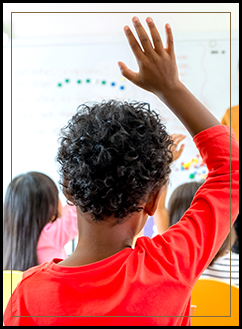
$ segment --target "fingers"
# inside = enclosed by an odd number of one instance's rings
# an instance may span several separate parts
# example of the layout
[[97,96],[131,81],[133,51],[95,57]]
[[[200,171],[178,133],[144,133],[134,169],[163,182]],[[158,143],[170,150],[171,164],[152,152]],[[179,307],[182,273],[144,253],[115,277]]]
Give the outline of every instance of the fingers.
[[179,150],[176,151],[176,157],[179,158],[184,149],[185,145],[186,144],[182,144]]
[[[133,52],[137,59],[141,59],[145,52],[147,53],[151,53],[155,50],[160,56],[164,49],[162,41],[159,33],[151,17],[147,17],[146,21],[150,30],[151,35],[152,39],[155,49],[154,49],[149,37],[141,23],[136,15],[132,20],[140,41],[144,50],[144,52],[143,51],[140,46],[132,32],[128,26],[124,26],[124,30],[127,38]],[[166,33],[166,51],[169,55],[174,56],[174,43],[172,31],[170,25],[166,23],[165,27]]]
[[134,36],[132,32],[128,26],[125,26],[124,29],[125,34],[128,40],[130,46],[136,58],[140,60],[144,55],[142,50],[139,44]]
[[186,138],[186,135],[180,134],[172,134],[171,136],[173,140],[174,143],[171,149],[173,153],[173,162],[177,160],[181,155],[184,149],[185,145],[186,144],[182,144],[179,149],[179,151],[177,148],[179,144],[182,140]]
[[177,151],[180,155],[181,154],[185,146],[185,144],[182,144],[180,147],[181,148]]
[[167,46],[166,50],[168,54],[172,56],[173,54],[174,56],[174,45],[173,36],[171,28],[169,24],[166,24],[165,26],[167,39],[166,40],[166,46]]
[[155,49],[155,50],[158,54],[162,54],[162,52],[164,49],[162,41],[159,33],[151,17],[148,17],[146,20],[147,23],[150,30],[151,35]]
[[120,69],[123,76],[135,84],[138,85],[139,83],[138,73],[136,73],[129,69],[128,68],[123,62],[119,61],[118,64]]
[[174,142],[174,144],[178,145],[180,142],[186,138],[186,135],[180,134],[172,134],[171,136]]
[[140,41],[145,52],[150,53],[154,51],[154,49],[148,35],[145,30],[138,18],[136,16],[132,18],[133,23],[137,33]]

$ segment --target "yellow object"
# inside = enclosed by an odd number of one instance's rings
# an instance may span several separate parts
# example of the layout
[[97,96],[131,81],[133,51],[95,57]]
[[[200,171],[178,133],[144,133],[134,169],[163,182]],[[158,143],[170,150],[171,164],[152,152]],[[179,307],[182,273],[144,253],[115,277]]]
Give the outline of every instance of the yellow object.
[[[192,291],[191,304],[197,306],[196,311],[193,318],[191,318],[192,326],[239,326],[239,289],[236,285],[231,285],[231,299],[230,296],[230,285],[220,280],[212,279],[200,278],[196,283]],[[231,301],[231,317],[230,314],[230,299]]]
[[[239,143],[239,105],[236,106],[232,107],[231,108],[231,125],[236,137],[236,138]],[[221,124],[225,125],[230,126],[230,107],[225,113],[221,121]]]
[[[11,295],[11,270],[4,270],[3,273],[3,314]],[[12,294],[15,289],[18,283],[21,281],[23,272],[19,271],[12,270]]]
[[183,164],[183,168],[189,168],[190,166],[193,162],[194,161],[191,161]]
[[192,159],[192,160],[186,163],[183,163],[182,165],[184,169],[189,168],[193,163],[197,163],[198,161],[198,159]]
[[190,315],[193,316],[195,312],[197,306],[195,305],[191,305],[190,308]]

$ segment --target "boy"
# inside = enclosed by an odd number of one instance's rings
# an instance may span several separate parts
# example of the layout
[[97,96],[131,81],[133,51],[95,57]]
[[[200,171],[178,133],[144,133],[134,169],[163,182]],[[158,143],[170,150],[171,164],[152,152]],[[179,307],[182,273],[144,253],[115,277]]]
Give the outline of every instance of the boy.
[[[21,282],[13,294],[13,315],[26,317],[11,317],[11,300],[4,314],[4,325],[189,325],[191,291],[196,281],[217,252],[230,230],[230,212],[227,205],[230,199],[230,139],[229,128],[222,125],[179,81],[171,29],[166,23],[167,47],[163,47],[161,38],[151,18],[146,20],[151,33],[153,45],[138,18],[134,17],[133,22],[143,50],[127,25],[124,29],[127,39],[139,65],[139,72],[135,73],[119,62],[122,75],[138,86],[155,94],[180,119],[192,136],[209,171],[206,181],[196,194],[190,207],[179,222],[164,233],[153,238],[143,237],[137,239],[135,247],[131,248],[134,236],[142,230],[148,217],[153,215],[170,172],[172,142],[158,116],[143,103],[123,103],[112,101],[91,106],[82,106],[62,132],[62,139],[57,158],[59,162],[64,195],[77,207],[79,236],[78,244],[73,254],[66,260],[56,259],[26,271]],[[238,213],[239,165],[238,144],[233,133],[231,139],[231,194],[233,201],[231,208],[231,226]]]

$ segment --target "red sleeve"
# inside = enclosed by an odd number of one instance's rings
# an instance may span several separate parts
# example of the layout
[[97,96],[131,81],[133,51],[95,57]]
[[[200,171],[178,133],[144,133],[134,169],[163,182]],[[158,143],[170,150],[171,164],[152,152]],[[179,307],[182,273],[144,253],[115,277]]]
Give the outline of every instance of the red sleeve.
[[[205,130],[199,133],[194,137],[194,141],[202,157],[208,168],[209,172],[205,182],[199,189],[195,195],[190,207],[185,213],[179,222],[171,227],[163,235],[158,235],[152,239],[166,261],[167,270],[173,273],[186,285],[192,287],[218,251],[230,230],[230,217],[232,226],[239,212],[239,146],[234,133],[231,134],[231,144],[230,141],[230,130],[228,126],[218,125]],[[231,172],[230,169],[230,145],[231,147]],[[231,208],[230,205],[230,192],[231,194]]]

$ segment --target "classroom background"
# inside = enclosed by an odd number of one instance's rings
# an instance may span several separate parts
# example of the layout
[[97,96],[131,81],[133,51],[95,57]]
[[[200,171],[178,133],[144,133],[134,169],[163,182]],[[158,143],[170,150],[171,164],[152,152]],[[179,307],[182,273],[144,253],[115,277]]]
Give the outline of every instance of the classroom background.
[[[122,77],[117,62],[121,60],[134,71],[138,68],[123,32],[123,26],[128,25],[133,29],[131,19],[134,15],[138,16],[146,27],[145,17],[152,16],[165,42],[164,25],[169,22],[173,30],[180,79],[195,95],[220,121],[228,108],[239,103],[238,72],[239,50],[239,3],[211,4],[204,3],[182,4],[109,4],[41,4],[4,4],[3,15],[3,74],[3,116],[4,120],[3,131],[3,199],[8,184],[16,175],[30,171],[39,171],[48,175],[58,184],[59,179],[55,157],[57,152],[59,131],[68,121],[81,103],[99,101],[112,98],[122,100],[146,101],[160,114],[167,126],[169,134],[182,133],[186,135],[184,152],[173,166],[167,196],[167,200],[176,187],[186,182],[206,178],[207,171],[189,134],[177,118],[152,94],[138,88]],[[63,205],[67,202],[60,191],[60,198]],[[10,36],[12,31],[12,53]]]

